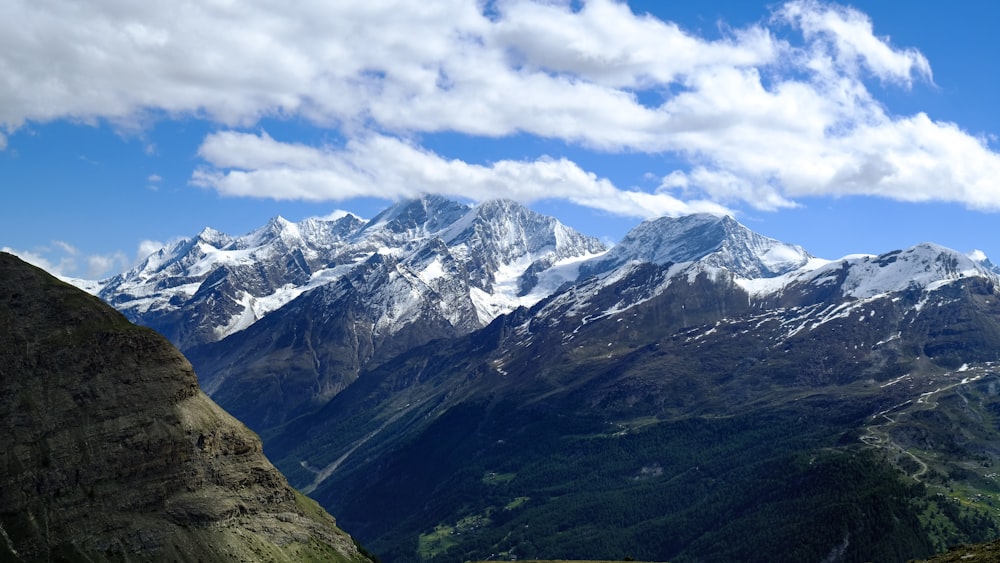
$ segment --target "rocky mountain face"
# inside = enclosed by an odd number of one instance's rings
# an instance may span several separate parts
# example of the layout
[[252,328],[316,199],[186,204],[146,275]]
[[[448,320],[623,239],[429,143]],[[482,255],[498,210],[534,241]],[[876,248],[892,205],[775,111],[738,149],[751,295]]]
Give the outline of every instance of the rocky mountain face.
[[[382,260],[386,271],[410,279],[404,291],[416,293],[409,301],[420,300],[446,317],[460,332],[482,327],[500,314],[535,302],[560,283],[576,277],[575,270],[558,266],[605,251],[603,244],[510,201],[493,201],[472,207],[434,196],[397,203],[368,222],[346,213],[294,223],[278,217],[251,233],[235,238],[211,229],[157,251],[135,269],[98,284],[87,284],[87,288],[121,311],[132,321],[159,330],[183,351],[236,334],[309,290],[339,281],[356,269],[369,271]],[[412,321],[404,295],[390,295],[387,287],[379,320],[381,330],[390,332]]]
[[136,326],[102,302],[6,254],[0,254],[0,429],[0,561],[247,561],[369,561],[326,512],[288,486],[284,477],[264,458],[259,438],[202,394],[189,362],[158,333]]

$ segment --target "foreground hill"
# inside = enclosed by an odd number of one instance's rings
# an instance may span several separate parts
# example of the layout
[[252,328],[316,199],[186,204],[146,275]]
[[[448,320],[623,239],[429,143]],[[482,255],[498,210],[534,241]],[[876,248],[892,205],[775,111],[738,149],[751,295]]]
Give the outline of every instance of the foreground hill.
[[260,439],[203,395],[190,365],[163,337],[148,329],[137,327],[102,302],[5,253],[0,258],[0,431],[0,561],[78,561],[248,561],[368,561],[325,511],[290,488],[282,475],[262,455]]

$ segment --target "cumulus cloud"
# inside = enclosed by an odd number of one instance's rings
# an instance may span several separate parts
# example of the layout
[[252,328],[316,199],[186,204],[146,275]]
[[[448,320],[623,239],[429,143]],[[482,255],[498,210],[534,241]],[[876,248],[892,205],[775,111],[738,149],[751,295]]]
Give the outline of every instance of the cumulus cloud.
[[64,272],[72,272],[76,270],[76,262],[72,257],[63,255],[54,259],[49,254],[49,249],[31,250],[20,250],[5,246],[0,249],[0,251],[15,255],[26,262],[54,274],[61,274]]
[[970,252],[967,256],[974,261],[979,262],[983,262],[988,259],[986,255],[983,251],[978,249],[974,249],[974,250]]
[[195,171],[193,182],[199,186],[215,189],[223,195],[311,201],[344,200],[362,196],[377,196],[396,200],[428,193],[480,200],[503,197],[528,203],[543,199],[563,199],[585,206],[618,214],[642,217],[673,215],[702,211],[724,213],[726,208],[707,201],[683,201],[667,193],[650,193],[620,190],[609,181],[584,170],[571,160],[543,157],[528,161],[501,160],[488,165],[477,165],[446,158],[398,138],[372,134],[348,142],[343,148],[325,147],[320,148],[277,141],[264,132],[257,134],[227,131],[211,134],[199,148],[199,155],[212,166]]
[[82,278],[94,280],[106,278],[134,265],[136,262],[128,258],[124,253],[116,252],[105,254],[86,254],[67,242],[55,240],[49,244],[28,250],[2,247],[0,251],[9,253],[54,275],[72,278]]
[[124,253],[117,252],[109,255],[93,255],[87,256],[85,275],[86,279],[101,279],[109,275],[125,269],[131,266],[131,262]]
[[80,252],[74,246],[64,241],[54,240],[56,241],[52,241],[53,246],[54,246],[64,253],[69,256],[75,256]]
[[[206,163],[193,174],[192,182],[230,196],[337,201],[358,196],[405,197],[421,191],[474,197],[561,198],[616,213],[645,215],[738,205],[767,209],[796,206],[803,197],[860,194],[910,201],[953,201],[978,209],[1000,209],[1000,192],[990,184],[1000,170],[1000,158],[979,137],[927,115],[892,115],[867,87],[869,81],[906,89],[933,79],[930,63],[919,51],[878,35],[871,19],[855,9],[816,0],[792,0],[758,22],[710,40],[612,0],[591,0],[581,3],[504,0],[485,5],[472,0],[286,3],[253,0],[237,3],[182,0],[168,4],[101,1],[72,4],[14,0],[0,6],[0,127],[8,135],[26,122],[65,119],[141,124],[152,117],[191,116],[212,120],[228,129],[206,136],[198,153]],[[445,131],[473,137],[523,135],[553,139],[601,152],[671,153],[687,163],[683,169],[665,172],[656,192],[626,190],[559,155],[475,165],[421,148],[421,135]],[[309,146],[252,133],[263,117],[290,118],[337,130],[348,139],[343,147]]]
[[[819,59],[830,58],[839,70],[857,75],[861,65],[881,79],[911,85],[914,75],[930,79],[932,74],[929,62],[917,49],[895,49],[890,45],[888,39],[875,36],[871,20],[864,14],[856,10],[813,0],[798,0],[787,3],[776,11],[775,16],[799,27],[810,45],[813,56]],[[813,60],[814,68],[822,67],[818,60]]]
[[138,245],[135,258],[135,263],[138,263],[144,260],[152,254],[166,247],[170,243],[164,243],[160,241],[146,239],[141,241]]

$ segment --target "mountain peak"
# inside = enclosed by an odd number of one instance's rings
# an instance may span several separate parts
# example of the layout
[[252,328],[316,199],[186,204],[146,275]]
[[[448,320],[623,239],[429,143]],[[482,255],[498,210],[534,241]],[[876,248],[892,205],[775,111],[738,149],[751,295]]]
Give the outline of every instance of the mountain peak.
[[286,219],[282,215],[277,215],[269,220],[268,225],[277,228],[282,229],[286,228],[294,223]]
[[206,227],[196,235],[196,238],[211,245],[216,248],[221,248],[228,244],[232,241],[232,237],[222,232],[210,227]]
[[801,247],[780,242],[752,231],[730,216],[700,213],[676,217],[663,217],[643,222],[628,233],[624,239],[604,256],[587,265],[586,273],[590,275],[606,272],[629,262],[643,262],[657,264],[696,262],[729,270],[739,277],[748,278],[774,277],[806,265],[811,256]]
[[338,209],[324,216],[311,218],[311,220],[336,223],[346,220],[353,222],[360,222],[364,224],[365,220],[352,212]]
[[907,249],[889,252],[878,256],[858,258],[848,261],[850,271],[844,283],[844,293],[859,298],[865,298],[884,293],[912,289],[931,289],[965,277],[984,276],[993,275],[987,267],[965,255],[952,249],[933,243],[924,242]]
[[437,232],[450,225],[460,218],[469,210],[469,206],[435,195],[425,195],[418,198],[399,201],[377,215],[362,229],[361,234],[366,235],[374,232],[385,231],[399,235],[416,236],[426,236]]
[[241,248],[253,248],[266,245],[278,239],[290,238],[300,238],[297,224],[286,219],[279,214],[269,220],[265,225],[238,239],[236,244]]
[[850,255],[835,261],[814,260],[807,266],[772,279],[744,280],[739,283],[752,294],[759,295],[782,293],[792,286],[805,287],[827,286],[836,287],[839,294],[852,299],[867,299],[893,293],[909,291],[932,291],[966,278],[979,277],[1000,281],[1000,273],[987,259],[979,260],[938,244],[926,242],[901,250],[895,250],[878,255]]
[[474,206],[481,215],[499,213],[508,213],[512,211],[528,211],[528,208],[519,202],[506,198],[501,198],[483,201]]

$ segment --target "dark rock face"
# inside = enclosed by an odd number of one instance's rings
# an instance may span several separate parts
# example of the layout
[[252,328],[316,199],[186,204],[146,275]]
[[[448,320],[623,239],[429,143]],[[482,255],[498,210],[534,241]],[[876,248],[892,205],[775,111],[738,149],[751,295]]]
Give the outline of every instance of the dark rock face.
[[154,331],[132,325],[123,316],[96,299],[6,254],[0,254],[0,558],[5,561],[80,560],[365,560],[349,537],[336,528],[334,519],[289,487],[284,477],[263,456],[259,438],[202,394],[191,366],[178,351]]

